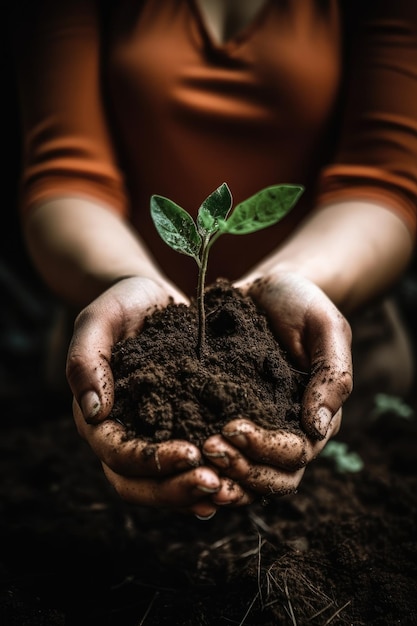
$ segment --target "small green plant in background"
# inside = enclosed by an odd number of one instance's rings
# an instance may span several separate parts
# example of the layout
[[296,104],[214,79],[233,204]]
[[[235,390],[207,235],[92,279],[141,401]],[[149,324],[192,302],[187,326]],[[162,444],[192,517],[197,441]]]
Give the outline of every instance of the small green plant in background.
[[[320,455],[321,457],[332,459],[335,464],[336,468],[339,472],[357,472],[363,469],[363,462],[360,456],[356,452],[349,450],[347,444],[343,442],[334,441],[330,441],[322,451]],[[387,414],[392,414],[403,419],[410,420],[415,417],[415,413],[412,407],[405,403],[401,397],[391,395],[382,393],[379,393],[374,396],[374,407],[371,413],[371,418],[376,419],[382,415]]]
[[343,442],[334,441],[330,441],[322,451],[320,457],[332,459],[334,461],[337,471],[344,473],[353,473],[361,471],[364,465],[360,456],[355,451],[349,451],[347,444]]
[[200,360],[204,352],[205,336],[205,322],[204,293],[209,251],[216,240],[223,234],[232,234],[237,235],[248,234],[273,225],[282,219],[296,203],[305,188],[298,185],[277,185],[266,188],[240,203],[231,211],[233,202],[231,192],[227,184],[223,183],[205,199],[199,208],[196,223],[188,212],[171,200],[163,196],[155,195],[151,196],[151,217],[160,236],[170,247],[179,252],[192,257],[196,261],[198,268],[197,300],[198,314],[198,339],[197,350]]
[[414,417],[414,412],[413,408],[406,404],[401,397],[380,393],[379,393],[374,396],[374,408],[372,409],[371,416],[375,418],[387,413],[391,413],[398,417],[410,420]]

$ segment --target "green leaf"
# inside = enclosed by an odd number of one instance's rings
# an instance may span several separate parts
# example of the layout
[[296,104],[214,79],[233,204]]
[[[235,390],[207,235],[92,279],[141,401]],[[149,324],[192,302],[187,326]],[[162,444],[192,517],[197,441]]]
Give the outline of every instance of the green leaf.
[[186,255],[191,256],[198,261],[201,244],[201,238],[192,217],[182,208],[172,201],[165,197],[157,195],[152,195],[151,200],[151,215],[156,228],[162,239],[173,249]]
[[381,415],[385,413],[392,413],[397,416],[407,419],[412,419],[414,416],[414,410],[407,404],[404,401],[401,397],[381,393],[377,393],[374,398],[374,408],[370,414],[374,417]]
[[321,457],[332,459],[336,466],[337,471],[342,472],[358,472],[362,470],[364,466],[364,463],[360,456],[355,452],[349,450],[346,443],[337,441],[330,441],[322,451],[320,454]]
[[219,226],[219,220],[225,220],[232,206],[232,195],[227,184],[224,183],[208,196],[201,205],[198,212],[197,221],[198,229],[203,236],[212,234],[218,230]]
[[305,189],[298,185],[276,185],[264,189],[247,199],[237,205],[228,220],[219,220],[219,227],[222,233],[237,234],[247,234],[270,226],[281,220],[291,209],[295,204]]

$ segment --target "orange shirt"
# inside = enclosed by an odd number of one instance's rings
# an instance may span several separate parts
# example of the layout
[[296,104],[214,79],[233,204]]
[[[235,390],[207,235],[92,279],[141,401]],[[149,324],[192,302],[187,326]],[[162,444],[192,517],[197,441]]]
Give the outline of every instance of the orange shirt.
[[315,0],[269,0],[250,25],[222,46],[213,41],[195,0],[121,0],[105,4],[88,0],[46,0],[21,35],[19,67],[24,145],[21,210],[25,213],[39,201],[55,195],[79,194],[102,201],[130,219],[168,276],[189,294],[195,289],[196,270],[193,260],[169,249],[159,238],[149,216],[149,198],[154,193],[167,196],[195,215],[204,198],[223,182],[228,182],[236,203],[269,184],[300,183],[307,188],[302,200],[281,224],[246,237],[224,236],[217,242],[211,254],[208,281],[220,275],[236,279],[281,242],[309,210],[324,202],[352,198],[379,200],[402,216],[415,236],[417,223],[417,3],[403,0],[364,3]]

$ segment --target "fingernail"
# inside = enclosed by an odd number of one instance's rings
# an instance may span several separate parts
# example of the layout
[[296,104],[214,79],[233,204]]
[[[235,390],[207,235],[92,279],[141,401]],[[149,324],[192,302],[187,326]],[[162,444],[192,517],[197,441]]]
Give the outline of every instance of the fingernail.
[[220,452],[216,453],[212,453],[204,452],[204,455],[210,459],[212,459],[215,464],[220,466],[224,468],[226,468],[230,466],[230,460],[226,453]]
[[201,465],[201,461],[199,458],[195,457],[190,457],[187,459],[187,463],[189,467],[195,468],[200,466]]
[[204,493],[211,494],[218,492],[220,487],[212,487],[214,488],[203,486],[205,485],[197,485],[197,489],[202,492]]
[[321,407],[317,413],[317,417],[315,423],[316,430],[322,435],[323,439],[326,435],[331,421],[333,416],[331,412],[325,407]]
[[80,403],[81,409],[85,419],[87,423],[93,422],[96,417],[101,410],[101,406],[99,398],[96,392],[91,390],[86,392],[82,397]]
[[245,435],[240,431],[239,430],[235,431],[230,431],[224,430],[222,434],[227,438],[232,440],[233,444],[240,448],[244,448],[248,446],[248,441]]
[[187,458],[183,459],[180,459],[177,463],[176,461],[175,468],[176,470],[181,472],[189,470],[190,468],[194,469],[200,466],[201,464],[200,460],[196,458]]
[[184,460],[186,464],[190,467],[195,468],[200,466],[201,464],[201,457],[199,452],[195,449],[192,449],[187,451],[187,455],[185,459]]
[[216,513],[216,511],[213,511],[213,512],[206,516],[204,516],[196,514],[195,515],[196,518],[202,521],[206,521],[212,519]]

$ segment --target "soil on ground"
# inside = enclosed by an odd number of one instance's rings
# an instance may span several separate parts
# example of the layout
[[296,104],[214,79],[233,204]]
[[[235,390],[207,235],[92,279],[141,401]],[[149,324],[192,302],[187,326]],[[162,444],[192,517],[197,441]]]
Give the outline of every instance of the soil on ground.
[[[361,414],[345,420],[335,440],[361,459],[363,467],[350,472],[333,457],[322,455],[308,467],[297,493],[238,509],[223,509],[207,522],[175,513],[135,507],[121,501],[106,481],[99,462],[75,431],[69,400],[53,407],[48,400],[20,416],[18,406],[5,411],[0,427],[0,626],[264,626],[417,625],[417,420],[415,413],[417,402],[408,398],[406,404],[364,405]],[[208,347],[204,361],[213,365],[209,372],[209,382],[200,383],[198,397],[203,397],[208,424],[217,429],[213,416],[219,407],[231,417],[239,412],[234,363],[227,359],[230,379],[218,382],[218,361]],[[255,371],[267,374],[262,405],[276,405],[277,369],[269,346],[261,359],[249,360],[254,346],[248,342],[244,362],[253,381]],[[215,339],[224,347],[234,341],[235,316],[228,308],[209,319],[208,343]],[[300,383],[299,375],[290,368],[283,383],[288,405]],[[166,437],[176,421],[170,395],[154,413],[172,416],[160,436]],[[140,389],[148,389],[148,406],[156,376],[146,360],[147,378]],[[192,362],[189,351],[176,366],[189,377]],[[256,418],[255,404],[248,386],[245,408]],[[296,412],[284,413],[287,427],[298,428]],[[187,350],[194,346],[195,332],[188,327]],[[164,357],[171,361],[177,350],[174,346]],[[195,414],[191,397],[186,415]],[[131,420],[129,427],[135,432],[137,425]],[[150,441],[156,435],[149,425]],[[274,414],[275,425],[283,418]],[[150,346],[153,322],[149,324]]]

